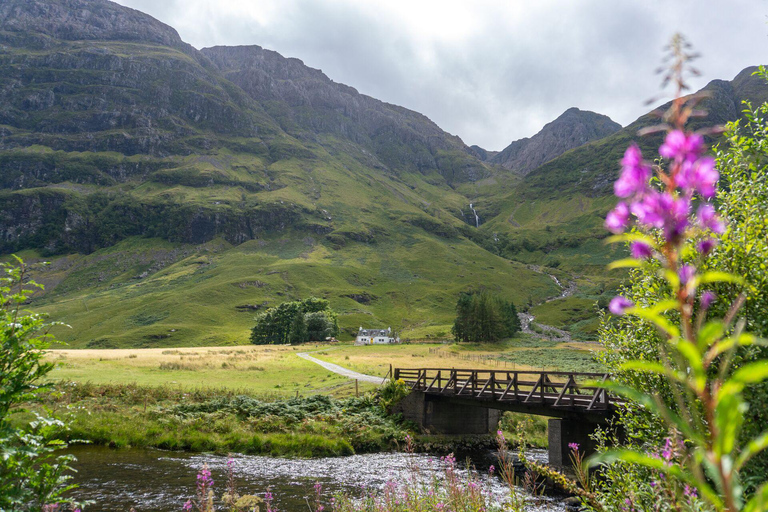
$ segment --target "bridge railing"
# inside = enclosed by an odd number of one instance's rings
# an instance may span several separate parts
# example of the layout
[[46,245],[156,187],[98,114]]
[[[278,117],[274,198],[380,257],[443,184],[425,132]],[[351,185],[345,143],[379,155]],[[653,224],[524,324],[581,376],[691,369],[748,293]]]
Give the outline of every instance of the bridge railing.
[[395,380],[402,379],[411,389],[433,394],[450,395],[488,401],[510,402],[559,408],[577,409],[597,412],[611,409],[620,401],[601,387],[586,385],[587,381],[606,381],[609,375],[601,373],[517,371],[431,368],[408,369],[404,368],[396,368],[393,375]]

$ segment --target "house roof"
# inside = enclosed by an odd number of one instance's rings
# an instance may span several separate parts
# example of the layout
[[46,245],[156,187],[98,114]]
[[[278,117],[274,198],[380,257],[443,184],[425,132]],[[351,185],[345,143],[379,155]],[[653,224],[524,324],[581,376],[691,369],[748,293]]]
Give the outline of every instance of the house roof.
[[358,336],[382,337],[390,337],[391,332],[386,329],[362,329],[358,331]]

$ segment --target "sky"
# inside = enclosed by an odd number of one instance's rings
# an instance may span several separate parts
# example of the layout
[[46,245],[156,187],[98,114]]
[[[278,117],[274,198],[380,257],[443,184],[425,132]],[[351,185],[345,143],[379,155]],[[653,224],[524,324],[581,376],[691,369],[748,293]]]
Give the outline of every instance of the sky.
[[768,62],[768,0],[117,0],[120,4],[140,10],[177,29],[183,40],[198,48],[219,45],[258,45],[301,60],[308,66],[320,69],[333,80],[355,87],[361,93],[423,113],[443,129],[462,138],[469,145],[476,144],[489,150],[500,150],[519,138],[531,136],[571,106],[602,113],[625,126],[650,109],[645,101],[661,95],[658,71],[665,53],[663,49],[675,32],[683,33],[700,57],[693,64],[702,74],[690,80],[691,89],[699,89],[713,79],[732,79],[742,68]]

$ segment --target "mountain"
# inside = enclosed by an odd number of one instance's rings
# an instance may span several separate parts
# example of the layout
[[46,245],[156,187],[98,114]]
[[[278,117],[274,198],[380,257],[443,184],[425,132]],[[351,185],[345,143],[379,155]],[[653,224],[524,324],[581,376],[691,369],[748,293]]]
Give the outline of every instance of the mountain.
[[530,138],[524,138],[513,142],[503,150],[490,157],[488,161],[525,175],[547,162],[574,148],[581,146],[591,141],[601,139],[621,129],[620,125],[612,121],[609,117],[592,112],[580,110],[574,107],[567,110],[555,120],[545,125],[540,132]]
[[[503,154],[471,148],[418,113],[365,96],[296,60],[257,46],[195,49],[182,41],[175,30],[142,13],[105,0],[0,0],[0,256],[16,252],[33,264],[34,278],[47,286],[31,306],[73,326],[55,333],[73,346],[97,348],[245,344],[255,312],[279,302],[313,296],[327,298],[338,313],[344,337],[351,337],[360,325],[397,329],[404,338],[449,337],[458,292],[483,286],[524,308],[560,295],[566,282],[576,282],[579,293],[546,304],[552,322],[586,336],[594,330],[594,302],[609,296],[618,278],[604,275],[604,264],[615,255],[602,244],[604,215],[613,202],[609,189],[620,157],[638,126],[651,123],[651,116],[599,140],[583,143],[612,122],[599,115],[570,110],[504,158],[531,166],[547,161],[532,171],[494,164]],[[713,118],[735,119],[741,99],[761,100],[767,89],[745,71],[736,80],[710,83]]]
[[[617,163],[621,158],[626,147],[632,142],[636,142],[648,158],[654,158],[663,135],[640,137],[636,134],[643,128],[659,124],[659,115],[669,107],[667,103],[642,116],[626,127],[608,136],[576,148],[542,165],[526,177],[521,188],[525,190],[526,197],[533,198],[551,197],[564,193],[582,193],[596,197],[612,194],[612,183],[616,179],[618,171]],[[742,116],[743,101],[758,105],[768,100],[768,86],[762,77],[754,75],[757,66],[744,69],[732,80],[713,80],[697,93],[708,95],[698,106],[708,114],[704,117],[693,118],[689,124],[689,128],[696,129],[721,125],[738,119]]]
[[[612,186],[619,173],[619,163],[627,147],[633,142],[638,144],[648,159],[653,159],[662,140],[662,134],[639,137],[638,130],[659,124],[659,115],[670,106],[665,104],[642,116],[628,126],[608,136],[592,141],[568,151],[528,173],[514,189],[493,199],[499,207],[472,238],[493,252],[518,261],[568,268],[582,272],[588,268],[594,276],[599,275],[599,269],[611,258],[611,249],[599,241],[608,235],[603,226],[605,215],[616,203]],[[733,80],[713,80],[699,92],[709,96],[700,103],[700,108],[708,113],[707,117],[694,118],[689,125],[693,130],[723,124],[740,118],[745,100],[757,106],[768,100],[768,85],[762,77],[752,75],[758,67],[750,67],[740,72]],[[710,145],[718,141],[709,137]]]
[[407,336],[448,336],[456,296],[460,291],[483,284],[517,303],[556,295],[558,288],[547,275],[484,250],[470,239],[493,194],[512,189],[519,180],[506,170],[482,163],[459,138],[443,131],[423,115],[364,96],[291,58],[257,47],[195,49],[181,41],[175,30],[144,14],[105,0],[3,0],[0,4],[0,253],[18,252],[29,261],[51,260],[50,266],[35,266],[35,278],[46,285],[46,292],[35,298],[35,307],[74,327],[57,333],[75,347],[159,346],[245,343],[255,310],[283,301],[313,295],[329,298],[344,328],[393,326]]

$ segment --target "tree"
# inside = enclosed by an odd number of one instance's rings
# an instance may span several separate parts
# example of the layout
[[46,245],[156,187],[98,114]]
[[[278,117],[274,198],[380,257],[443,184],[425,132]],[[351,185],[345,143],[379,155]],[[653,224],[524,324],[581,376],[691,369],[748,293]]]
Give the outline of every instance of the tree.
[[19,258],[16,266],[0,264],[0,344],[2,348],[0,352],[0,510],[14,511],[29,510],[41,510],[44,506],[62,503],[73,503],[71,499],[64,498],[62,494],[75,487],[67,483],[71,477],[67,475],[72,457],[55,455],[56,451],[65,446],[63,442],[46,442],[41,432],[52,426],[63,427],[62,422],[37,415],[27,429],[14,428],[10,419],[14,414],[22,411],[21,406],[35,399],[47,387],[40,382],[53,368],[53,364],[44,361],[44,352],[54,340],[47,332],[53,324],[46,322],[44,317],[21,309],[35,288],[43,288],[32,281],[27,281],[27,268]]
[[323,311],[318,311],[304,314],[304,321],[306,325],[307,335],[308,341],[323,341],[327,338],[335,336],[338,330],[335,320],[330,317],[327,312]]
[[288,341],[292,344],[299,344],[308,341],[307,328],[304,318],[304,314],[298,311],[291,324],[288,336]]
[[[274,344],[297,343],[309,340],[314,340],[318,341],[328,336],[334,336],[338,333],[337,314],[330,308],[328,300],[313,297],[300,301],[284,302],[275,307],[269,309],[256,317],[256,324],[252,330],[250,341],[255,344]],[[313,325],[310,333],[305,315],[322,314],[327,320],[325,327],[330,323],[330,328],[322,328],[319,324],[319,317],[312,316]],[[312,337],[321,335],[321,331],[329,333],[321,338]],[[296,330],[292,336],[293,328],[299,329],[303,322],[304,330]]]
[[516,309],[513,303],[492,295],[486,289],[478,292],[461,292],[457,302],[456,310],[457,314],[452,331],[457,341],[466,342],[472,341],[481,342],[493,342],[510,337],[520,330],[520,324]]

